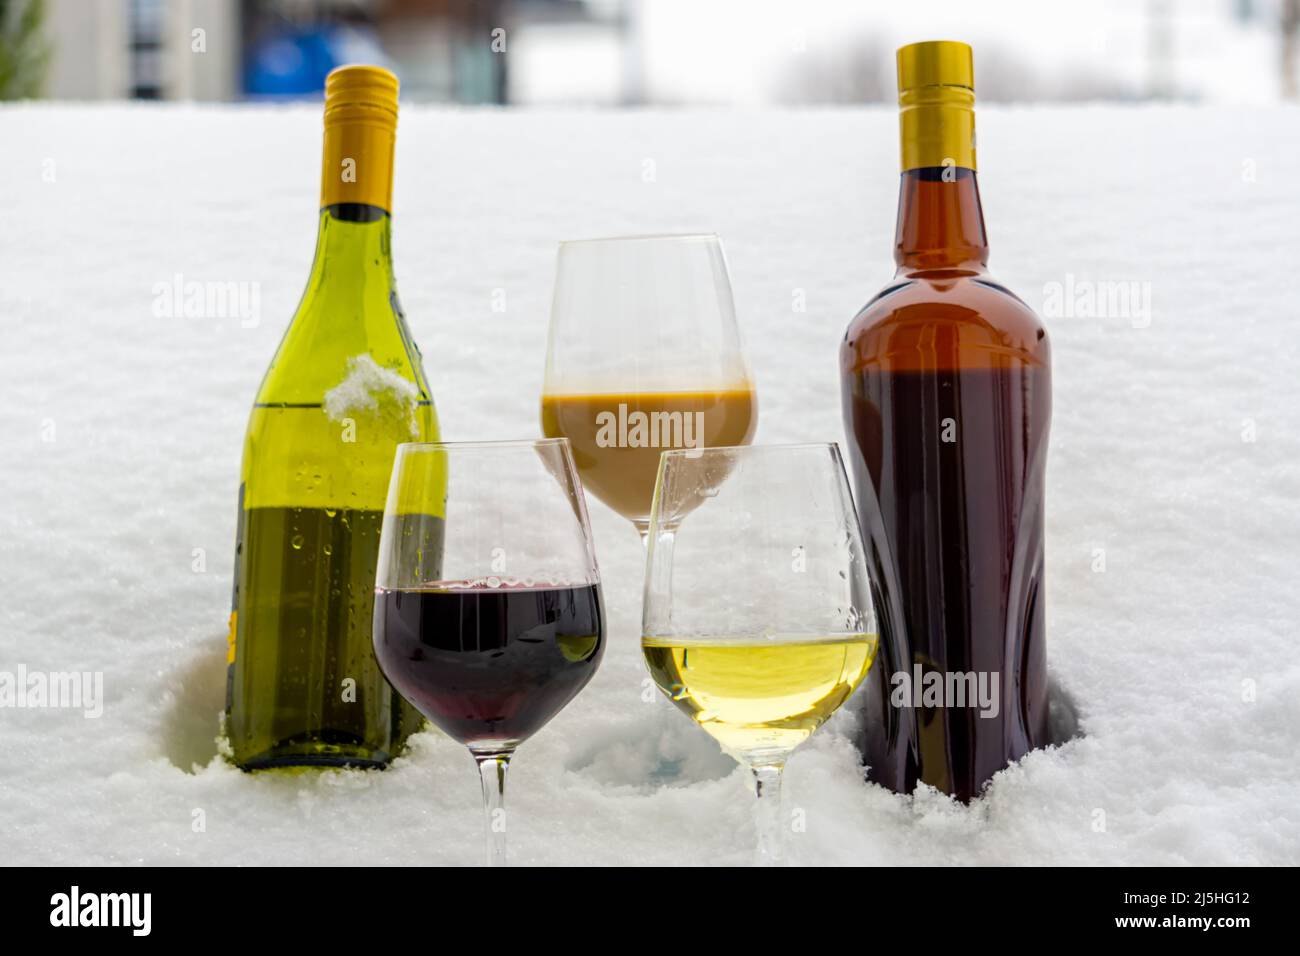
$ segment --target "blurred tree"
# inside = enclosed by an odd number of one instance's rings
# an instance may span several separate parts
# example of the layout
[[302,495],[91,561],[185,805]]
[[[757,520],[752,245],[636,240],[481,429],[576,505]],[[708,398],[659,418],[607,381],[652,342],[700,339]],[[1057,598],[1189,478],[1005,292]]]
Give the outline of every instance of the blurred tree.
[[1282,50],[1281,62],[1282,74],[1282,94],[1285,99],[1294,100],[1300,97],[1300,81],[1297,76],[1297,54],[1300,47],[1300,0],[1284,0],[1281,16]]
[[1173,8],[1169,0],[1147,0],[1147,83],[1146,94],[1149,99],[1165,100],[1174,98],[1176,91],[1174,41],[1175,27]]
[[49,47],[42,30],[45,16],[45,0],[0,0],[0,100],[31,98],[39,95],[42,89],[50,53]]
[[776,87],[780,100],[795,104],[846,104],[880,102],[893,102],[895,96],[894,75],[895,62],[893,52],[884,42],[872,35],[838,37],[834,43],[813,48],[803,46],[789,57],[784,73]]
[[[793,104],[848,104],[881,102],[896,103],[896,61],[893,46],[874,36],[864,34],[837,39],[833,44],[791,55],[776,87],[781,101]],[[1056,64],[1053,69],[1035,65],[1022,58],[1014,48],[995,40],[982,40],[977,44],[976,83],[979,102],[1054,102],[1128,100],[1134,95],[1124,82],[1107,71],[1104,65],[1082,60]]]

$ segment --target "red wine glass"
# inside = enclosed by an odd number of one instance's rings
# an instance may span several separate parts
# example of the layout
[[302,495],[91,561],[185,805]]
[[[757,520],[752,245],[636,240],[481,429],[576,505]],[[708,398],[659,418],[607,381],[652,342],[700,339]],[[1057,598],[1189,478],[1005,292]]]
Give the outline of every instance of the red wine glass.
[[599,578],[584,497],[566,438],[504,442],[404,444],[398,447],[385,513],[378,562],[373,641],[378,664],[393,687],[445,734],[468,748],[479,766],[483,790],[488,864],[504,865],[506,858],[505,782],[508,765],[518,745],[538,731],[577,695],[594,674],[604,650],[604,617]]

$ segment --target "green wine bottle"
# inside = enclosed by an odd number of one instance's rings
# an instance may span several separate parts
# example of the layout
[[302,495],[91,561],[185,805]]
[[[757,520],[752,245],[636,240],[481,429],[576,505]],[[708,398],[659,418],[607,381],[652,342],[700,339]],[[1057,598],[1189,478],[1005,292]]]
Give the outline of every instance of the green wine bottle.
[[[234,763],[247,770],[291,766],[385,766],[423,719],[388,684],[377,666],[371,643],[376,558],[389,477],[398,443],[438,440],[436,413],[420,360],[398,304],[390,255],[391,188],[398,91],[397,77],[377,67],[353,66],[335,70],[327,77],[321,209],[315,258],[304,296],[262,382],[249,420],[242,464],[233,605],[229,636],[226,730]],[[441,514],[425,524],[440,533]],[[429,541],[431,553],[440,554],[441,541]]]

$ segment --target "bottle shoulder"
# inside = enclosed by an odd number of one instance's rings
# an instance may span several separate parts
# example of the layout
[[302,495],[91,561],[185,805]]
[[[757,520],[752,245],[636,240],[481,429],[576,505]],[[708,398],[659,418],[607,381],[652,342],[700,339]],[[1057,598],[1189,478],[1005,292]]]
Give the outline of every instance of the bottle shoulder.
[[430,398],[419,354],[409,333],[399,301],[392,261],[389,216],[375,207],[327,207],[321,211],[316,250],[304,292],[275,353],[259,391],[258,402],[297,404],[317,402],[356,372],[359,364],[371,365],[414,386],[425,401]]
[[1050,360],[1050,346],[1045,326],[1031,308],[999,281],[984,272],[940,272],[900,276],[876,294],[850,322],[842,346],[843,365],[857,367],[876,363],[894,368],[992,367],[1011,361],[1033,365],[1047,365]]
[[346,297],[312,297],[309,293],[294,314],[268,368],[258,393],[258,402],[317,402],[354,372],[359,362],[373,365],[412,384],[426,401],[430,396],[419,353],[410,336],[403,315],[394,298],[350,299]]

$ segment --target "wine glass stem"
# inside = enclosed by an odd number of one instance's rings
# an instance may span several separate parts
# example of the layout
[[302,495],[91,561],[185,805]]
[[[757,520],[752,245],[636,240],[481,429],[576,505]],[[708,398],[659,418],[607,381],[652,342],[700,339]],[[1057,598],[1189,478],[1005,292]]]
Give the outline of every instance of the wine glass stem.
[[781,864],[784,858],[784,826],[781,807],[781,788],[783,776],[783,764],[752,767],[756,791],[755,818],[758,836],[758,845],[755,863],[759,866],[773,866]]
[[506,813],[504,803],[504,792],[507,773],[511,752],[482,753],[475,752],[482,785],[484,808],[486,859],[488,866],[505,866],[507,861],[506,850]]

